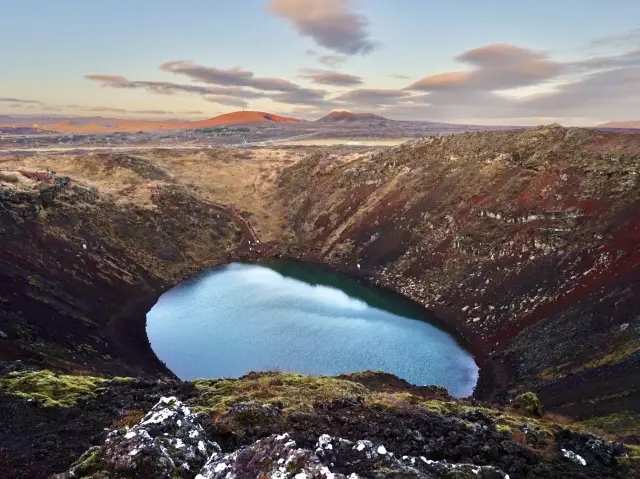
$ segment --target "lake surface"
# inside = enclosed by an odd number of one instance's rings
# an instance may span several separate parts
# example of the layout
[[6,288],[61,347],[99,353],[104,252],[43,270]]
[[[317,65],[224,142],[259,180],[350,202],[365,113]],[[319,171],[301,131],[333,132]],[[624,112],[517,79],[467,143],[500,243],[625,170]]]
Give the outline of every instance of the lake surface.
[[219,268],[177,286],[163,295],[147,315],[147,331],[153,350],[177,376],[184,380],[199,378],[238,377],[250,371],[277,370],[307,374],[331,375],[368,370],[382,370],[393,373],[416,385],[438,384],[447,387],[453,396],[470,396],[477,380],[478,369],[471,355],[450,335],[428,322],[431,318],[426,310],[398,295],[362,284],[355,280],[312,264],[287,261],[271,261],[258,265],[236,263]]

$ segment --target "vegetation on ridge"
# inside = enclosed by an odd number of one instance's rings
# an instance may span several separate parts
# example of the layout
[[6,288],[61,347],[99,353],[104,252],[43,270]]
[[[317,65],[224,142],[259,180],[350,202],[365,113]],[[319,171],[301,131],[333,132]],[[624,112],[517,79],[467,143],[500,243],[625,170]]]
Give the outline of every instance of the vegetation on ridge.
[[38,371],[24,371],[10,373],[8,378],[0,379],[0,391],[4,390],[13,395],[32,400],[40,401],[44,407],[70,407],[76,404],[79,399],[88,399],[105,390],[104,386],[113,381],[126,381],[130,378],[117,378],[112,380],[98,377],[71,375],[59,375],[46,370]]

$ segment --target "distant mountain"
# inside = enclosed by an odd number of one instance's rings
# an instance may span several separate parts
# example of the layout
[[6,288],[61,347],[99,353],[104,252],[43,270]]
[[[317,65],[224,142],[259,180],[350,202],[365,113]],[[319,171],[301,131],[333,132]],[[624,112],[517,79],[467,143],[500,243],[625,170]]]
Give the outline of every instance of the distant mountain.
[[228,125],[235,125],[265,123],[287,123],[304,121],[294,118],[284,117],[266,112],[256,111],[238,111],[225,114],[204,120],[196,121],[172,120],[151,120],[125,119],[94,117],[20,118],[9,118],[5,121],[0,121],[8,126],[16,126],[37,124],[44,129],[67,133],[105,133],[117,131],[165,131],[212,127]]
[[354,113],[347,111],[334,111],[324,117],[317,120],[318,122],[322,122],[326,123],[331,122],[342,122],[365,121],[389,121],[388,119],[381,116],[370,113]]
[[238,111],[220,115],[206,120],[190,122],[185,123],[181,128],[198,128],[215,126],[260,123],[281,123],[300,122],[301,120],[295,118],[285,117],[261,111]]
[[640,121],[624,121],[622,122],[610,122],[599,125],[599,127],[606,128],[619,128],[636,129],[640,129]]

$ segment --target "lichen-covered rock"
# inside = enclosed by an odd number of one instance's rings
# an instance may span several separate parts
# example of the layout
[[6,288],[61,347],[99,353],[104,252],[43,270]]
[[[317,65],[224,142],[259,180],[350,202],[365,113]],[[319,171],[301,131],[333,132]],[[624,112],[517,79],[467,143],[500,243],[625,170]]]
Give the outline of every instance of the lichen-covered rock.
[[590,434],[582,434],[566,429],[557,434],[556,436],[561,449],[561,455],[566,458],[571,460],[577,464],[586,465],[597,465],[609,466],[615,463],[616,457],[621,457],[624,453],[624,448],[622,444],[604,440]]
[[[273,435],[238,450],[221,458],[215,455],[209,460],[196,479],[215,479],[256,478],[267,477],[275,479],[343,479],[345,475],[332,473],[313,452],[307,449],[298,448],[293,440],[286,433],[281,435]],[[356,479],[355,475],[349,479]]]
[[103,478],[111,477],[128,478],[148,477],[169,479],[193,477],[208,459],[218,457],[220,450],[218,444],[208,441],[195,413],[174,397],[163,397],[142,419],[137,425],[130,429],[116,429],[109,433],[103,446],[90,448],[66,473],[55,476],[59,479],[78,478],[82,477]]
[[399,458],[382,444],[375,444],[368,440],[351,441],[324,434],[319,437],[314,450],[301,448],[286,433],[281,435],[273,435],[261,440],[221,458],[215,454],[195,479],[212,479],[259,478],[267,477],[275,479],[358,479],[362,477],[378,478],[397,477],[418,479],[457,478],[507,479],[508,475],[494,467],[469,464],[456,464],[406,456]]

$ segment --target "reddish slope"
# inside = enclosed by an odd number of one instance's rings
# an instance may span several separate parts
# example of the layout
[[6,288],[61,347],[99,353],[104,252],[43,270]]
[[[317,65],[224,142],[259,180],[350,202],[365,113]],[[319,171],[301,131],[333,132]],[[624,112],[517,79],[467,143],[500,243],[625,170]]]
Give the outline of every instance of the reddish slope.
[[182,126],[182,128],[197,128],[214,126],[240,124],[263,123],[282,123],[299,122],[300,120],[293,118],[280,116],[265,112],[257,111],[239,111],[225,114],[210,119],[187,123]]
[[[497,388],[531,390],[541,395],[546,407],[574,416],[604,415],[623,410],[640,410],[640,391],[632,385],[640,384],[640,256],[640,187],[637,172],[640,167],[640,133],[614,133],[552,126],[529,130],[471,133],[428,139],[380,152],[375,156],[329,169],[314,156],[284,170],[279,181],[283,200],[288,207],[287,226],[297,234],[302,250],[317,252],[323,261],[372,275],[375,280],[423,304],[465,337],[478,363],[496,371],[493,379],[482,373],[476,394],[482,396]],[[488,353],[495,347],[498,357]]]

